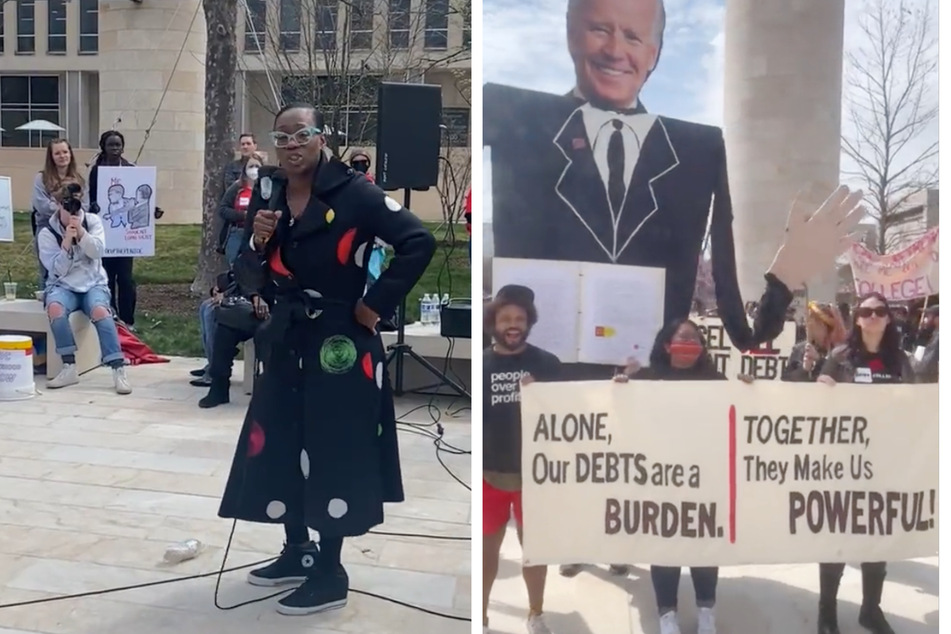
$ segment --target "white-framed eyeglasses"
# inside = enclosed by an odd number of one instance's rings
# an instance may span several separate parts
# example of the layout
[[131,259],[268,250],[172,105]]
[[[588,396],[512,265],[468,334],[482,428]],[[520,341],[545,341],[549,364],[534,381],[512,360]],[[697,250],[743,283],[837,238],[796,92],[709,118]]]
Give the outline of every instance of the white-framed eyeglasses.
[[292,141],[297,145],[306,145],[315,137],[322,133],[320,129],[312,126],[303,128],[292,134],[288,134],[280,131],[274,131],[270,132],[270,136],[273,143],[276,148],[286,148]]

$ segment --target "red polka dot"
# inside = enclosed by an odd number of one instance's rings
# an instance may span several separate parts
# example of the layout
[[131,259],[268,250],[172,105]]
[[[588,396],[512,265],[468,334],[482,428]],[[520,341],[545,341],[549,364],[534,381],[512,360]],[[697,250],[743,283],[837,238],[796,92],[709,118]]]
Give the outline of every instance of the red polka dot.
[[251,428],[249,433],[247,455],[249,457],[254,457],[258,455],[263,451],[265,444],[265,436],[264,431],[257,421],[252,421]]
[[338,261],[341,265],[345,265],[349,262],[350,255],[357,230],[356,228],[351,228],[342,236],[337,246],[337,255]]
[[363,356],[362,361],[362,368],[364,372],[368,379],[374,379],[374,368],[371,354],[368,352]]

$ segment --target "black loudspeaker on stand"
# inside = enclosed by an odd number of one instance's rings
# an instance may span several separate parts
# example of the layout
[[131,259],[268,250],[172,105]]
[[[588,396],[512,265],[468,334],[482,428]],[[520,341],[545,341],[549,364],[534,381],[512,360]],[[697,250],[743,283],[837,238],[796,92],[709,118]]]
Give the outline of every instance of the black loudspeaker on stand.
[[[395,381],[393,387],[393,395],[400,396],[406,393],[404,386],[405,356],[409,357],[418,363],[421,367],[438,380],[436,383],[413,390],[412,392],[422,394],[438,394],[438,392],[429,392],[429,390],[436,390],[444,386],[450,388],[460,396],[471,399],[471,395],[465,388],[412,349],[405,339],[406,305],[405,297],[400,304],[398,312],[397,341],[389,346],[386,361],[387,369],[395,360]],[[410,209],[410,189],[406,188],[404,192],[404,207]]]
[[[376,181],[381,188],[389,191],[402,189],[404,193],[403,206],[411,210],[410,199],[412,189],[424,191],[438,183],[442,112],[441,87],[437,85],[394,83],[385,82],[379,86],[378,101]],[[388,347],[386,365],[395,362],[393,392],[398,397],[407,392],[404,387],[405,364],[408,356],[438,381],[434,384],[411,391],[420,394],[438,394],[438,388],[447,387],[462,397],[472,398],[467,390],[412,349],[405,338],[406,302],[405,297],[398,308],[397,341]],[[471,337],[471,327],[465,334]]]

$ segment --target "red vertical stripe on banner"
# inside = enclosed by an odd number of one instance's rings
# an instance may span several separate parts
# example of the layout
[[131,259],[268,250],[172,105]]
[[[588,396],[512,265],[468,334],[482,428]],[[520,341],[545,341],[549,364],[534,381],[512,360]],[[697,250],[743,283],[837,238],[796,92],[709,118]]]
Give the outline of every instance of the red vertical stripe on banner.
[[736,410],[735,405],[731,405],[729,411],[729,521],[729,534],[730,544],[735,543],[736,537]]

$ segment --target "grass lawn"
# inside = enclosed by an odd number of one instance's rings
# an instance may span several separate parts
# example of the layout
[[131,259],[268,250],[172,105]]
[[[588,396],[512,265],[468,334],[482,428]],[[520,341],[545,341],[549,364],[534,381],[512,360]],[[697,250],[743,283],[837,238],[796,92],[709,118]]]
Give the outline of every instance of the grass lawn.
[[[197,308],[203,297],[195,297],[188,292],[196,270],[201,231],[200,225],[158,225],[156,237],[156,256],[136,261],[135,276],[138,286],[138,300],[136,326],[139,335],[156,353],[173,356],[202,356],[202,348],[198,329]],[[463,226],[455,226],[451,236],[446,226],[440,227],[435,223],[426,223],[437,236],[437,251],[429,267],[407,300],[407,314],[412,321],[418,318],[420,297],[425,293],[449,293],[452,298],[469,298],[471,294],[470,269],[468,259],[468,237]],[[31,239],[30,221],[28,213],[14,213],[15,243],[0,243],[0,276],[18,283],[18,297],[33,297],[36,288],[37,266]]]

